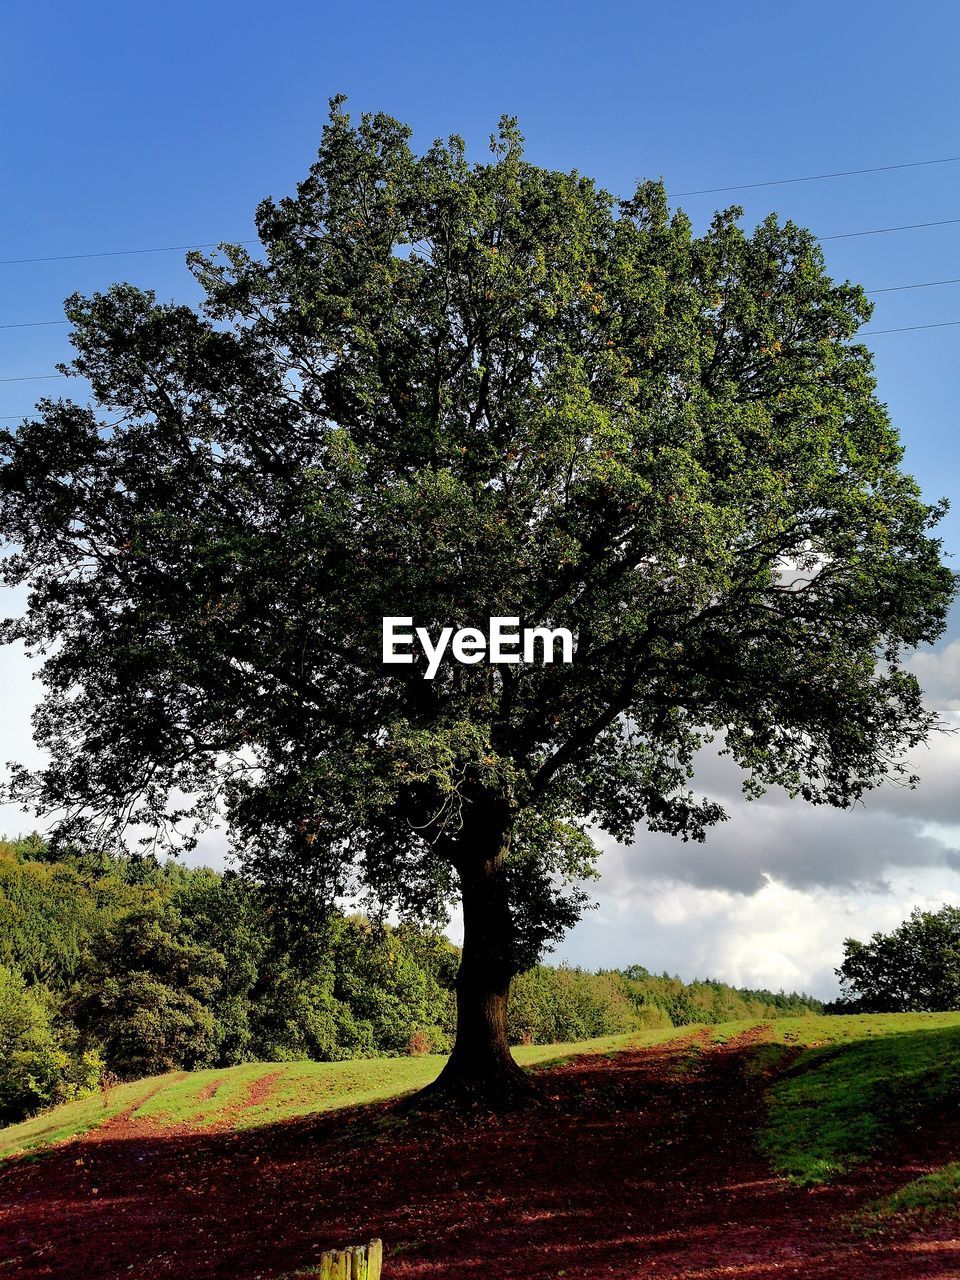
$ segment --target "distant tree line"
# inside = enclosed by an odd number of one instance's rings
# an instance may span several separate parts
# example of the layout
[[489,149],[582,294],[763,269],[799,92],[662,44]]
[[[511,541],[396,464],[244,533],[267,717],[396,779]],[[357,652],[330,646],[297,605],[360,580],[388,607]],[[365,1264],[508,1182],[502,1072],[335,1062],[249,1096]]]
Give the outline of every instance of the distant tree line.
[[[448,1051],[455,1028],[454,981],[460,954],[446,938],[418,927],[379,925],[358,915],[335,913],[321,918],[290,910],[248,879],[167,861],[53,853],[37,836],[0,843],[0,1122],[6,1123],[96,1087],[104,1071],[126,1080],[176,1069],[231,1065],[250,1060],[335,1059]],[[539,965],[517,979],[509,1007],[509,1036],[514,1043],[549,1043],[665,1026],[818,1011],[820,1005],[809,997],[737,990],[718,982],[683,983],[670,975],[655,976],[640,967],[598,973]]]

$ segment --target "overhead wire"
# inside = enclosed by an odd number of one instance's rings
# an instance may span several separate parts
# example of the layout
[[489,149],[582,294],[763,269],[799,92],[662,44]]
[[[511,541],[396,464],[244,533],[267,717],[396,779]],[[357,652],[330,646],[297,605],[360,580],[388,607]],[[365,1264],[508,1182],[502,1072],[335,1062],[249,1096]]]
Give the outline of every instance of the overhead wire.
[[187,252],[199,249],[218,248],[223,243],[247,245],[260,242],[254,240],[247,239],[243,240],[213,242],[134,249],[61,254],[0,260],[0,266],[31,264],[122,256],[186,251]]
[[880,166],[761,181],[716,187],[673,193],[669,193],[669,198],[675,199],[693,196],[763,188],[774,186],[811,182],[899,170],[948,164],[960,162],[960,156],[938,158],[922,161],[906,162]]
[[856,337],[876,336],[884,334],[950,327],[960,325],[960,320],[950,320],[952,321],[927,323],[886,329],[861,331]]
[[919,223],[898,225],[872,229],[818,236],[817,239],[821,241],[854,238],[942,226],[960,224],[960,217]]
[[[260,242],[248,239],[204,244],[170,246],[123,250],[100,251],[96,252],[0,260],[0,266],[31,264],[136,255],[184,251],[206,248],[219,248],[223,243],[246,245]],[[960,217],[860,230],[850,232],[819,235],[815,238],[821,241],[868,236],[959,224]]]
[[[932,281],[916,282],[893,286],[879,287],[863,290],[869,296],[881,293],[904,291],[960,284],[960,277],[953,277]],[[35,327],[58,326],[71,323],[66,319],[31,322],[13,322],[0,324],[0,330]]]
[[[960,156],[949,156],[920,161],[907,162],[736,184],[669,193],[671,199],[820,181],[958,163]],[[260,243],[250,238],[232,241],[204,242],[120,250],[111,250],[0,259],[0,266],[25,265],[64,261],[73,261],[218,248],[224,243],[246,245]],[[855,238],[960,224],[960,217],[818,236],[821,241]],[[960,284],[960,277],[880,287],[864,291],[870,295]],[[860,337],[956,326],[960,321],[948,321],[876,330],[864,330]],[[40,321],[2,323],[0,330],[61,326],[69,323],[65,318]],[[0,383],[56,379],[66,376],[62,374],[41,374],[0,378]],[[0,415],[1,419],[19,415]]]

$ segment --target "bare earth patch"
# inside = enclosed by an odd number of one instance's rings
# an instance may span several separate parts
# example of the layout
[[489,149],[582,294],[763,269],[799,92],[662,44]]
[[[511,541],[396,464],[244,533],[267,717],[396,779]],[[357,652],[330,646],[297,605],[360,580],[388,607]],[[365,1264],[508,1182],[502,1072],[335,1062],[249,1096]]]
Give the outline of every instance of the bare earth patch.
[[[315,1262],[321,1250],[381,1236],[388,1248],[383,1280],[600,1280],[722,1280],[798,1280],[956,1280],[960,1273],[960,1223],[942,1220],[922,1232],[880,1240],[859,1236],[847,1225],[850,1213],[911,1175],[928,1135],[918,1133],[915,1148],[829,1188],[799,1189],[772,1175],[755,1148],[754,1135],[763,1115],[763,1075],[748,1068],[763,1031],[758,1028],[716,1047],[704,1035],[606,1058],[581,1058],[541,1074],[555,1110],[470,1122],[409,1114],[396,1104],[379,1105],[250,1130],[193,1132],[115,1124],[34,1160],[10,1160],[0,1174],[0,1276],[92,1280],[271,1280]],[[262,1104],[274,1084],[268,1074],[251,1083],[238,1110]]]

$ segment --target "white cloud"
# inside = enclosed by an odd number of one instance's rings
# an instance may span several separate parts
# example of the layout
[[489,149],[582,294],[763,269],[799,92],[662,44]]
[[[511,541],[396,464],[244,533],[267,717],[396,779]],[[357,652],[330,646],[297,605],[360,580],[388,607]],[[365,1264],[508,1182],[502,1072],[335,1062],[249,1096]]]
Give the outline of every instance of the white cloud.
[[[13,761],[33,766],[41,764],[42,756],[32,743],[31,715],[41,689],[32,678],[33,667],[25,655],[22,644],[0,646],[0,682],[2,714],[0,714],[0,777],[5,776],[7,763]],[[42,826],[36,818],[26,814],[17,806],[0,804],[0,834],[14,835]],[[18,606],[13,603],[13,592],[0,590],[0,616],[12,614]]]
[[918,679],[932,705],[948,709],[960,707],[960,638],[950,642],[936,650],[922,650],[912,655],[905,665]]
[[627,895],[614,878],[603,877],[598,895],[599,911],[588,913],[557,950],[557,958],[586,967],[621,967],[637,962],[656,972],[667,971],[688,979],[710,977],[744,986],[805,991],[829,999],[839,991],[834,971],[843,958],[843,940],[851,936],[864,939],[876,930],[889,931],[916,906],[933,910],[944,902],[960,903],[960,871],[894,872],[881,891],[820,890],[813,893],[767,878],[757,892],[747,895],[666,881],[650,882]]

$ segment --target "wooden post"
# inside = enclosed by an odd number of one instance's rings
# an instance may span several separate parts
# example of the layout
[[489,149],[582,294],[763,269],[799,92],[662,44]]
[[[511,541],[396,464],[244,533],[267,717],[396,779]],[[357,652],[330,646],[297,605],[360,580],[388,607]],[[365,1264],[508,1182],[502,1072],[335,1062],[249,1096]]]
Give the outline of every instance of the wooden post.
[[383,1253],[382,1241],[378,1238],[371,1241],[367,1250],[367,1280],[381,1280]]
[[366,1246],[352,1246],[342,1251],[337,1250],[325,1251],[321,1254],[316,1280],[381,1280],[383,1253],[382,1240],[374,1239]]

